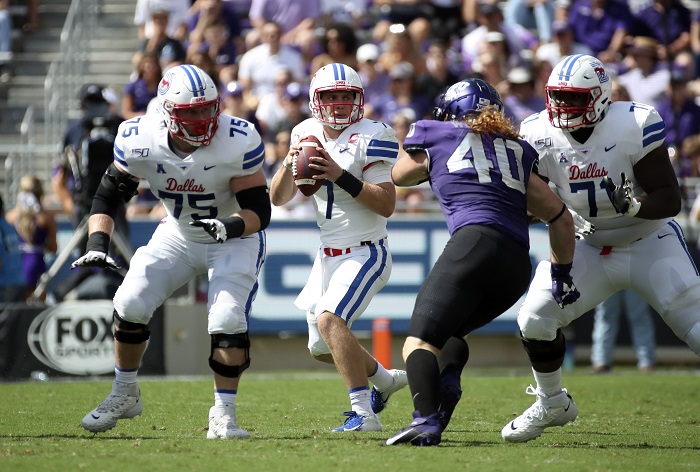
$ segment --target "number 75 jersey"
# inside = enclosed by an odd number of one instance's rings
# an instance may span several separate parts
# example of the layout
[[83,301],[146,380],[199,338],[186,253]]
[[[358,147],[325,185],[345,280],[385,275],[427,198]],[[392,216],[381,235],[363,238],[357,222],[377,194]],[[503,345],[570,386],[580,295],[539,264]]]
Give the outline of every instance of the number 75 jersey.
[[595,233],[585,237],[586,241],[597,246],[616,246],[630,244],[668,222],[671,218],[660,220],[647,220],[619,214],[615,211],[602,178],[608,176],[619,186],[621,182],[620,172],[624,172],[633,185],[634,195],[645,195],[644,191],[635,179],[633,166],[651,151],[664,144],[666,135],[664,122],[654,107],[634,102],[613,102],[603,120],[596,125],[591,135],[585,143],[579,143],[568,133],[551,125],[546,110],[524,119],[519,133],[537,150],[539,157],[538,173],[555,185],[557,193],[567,206],[595,225]]
[[255,174],[261,167],[264,160],[264,144],[255,127],[249,121],[226,115],[220,115],[217,130],[209,146],[203,146],[181,159],[170,147],[168,133],[160,113],[150,113],[124,122],[120,126],[115,140],[114,151],[115,165],[134,177],[147,180],[154,195],[163,202],[169,219],[174,220],[179,230],[187,240],[203,243],[215,243],[214,239],[200,228],[189,225],[193,220],[224,217],[241,210],[230,186],[230,179]]

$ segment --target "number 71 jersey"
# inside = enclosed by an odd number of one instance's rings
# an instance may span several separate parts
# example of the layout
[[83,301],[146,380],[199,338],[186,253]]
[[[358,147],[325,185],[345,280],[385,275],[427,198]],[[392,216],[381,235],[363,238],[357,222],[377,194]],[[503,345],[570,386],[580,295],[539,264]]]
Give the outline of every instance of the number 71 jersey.
[[526,141],[507,138],[501,135],[475,133],[466,123],[451,121],[444,122],[428,120],[420,120],[411,126],[404,143],[404,149],[409,153],[413,150],[424,150],[429,158],[429,168],[430,184],[443,210],[450,234],[468,224],[494,226],[527,246],[529,242],[526,189],[538,154]]
[[230,186],[230,179],[255,174],[261,167],[264,160],[264,144],[255,127],[249,121],[226,115],[220,115],[217,130],[209,146],[203,146],[181,159],[169,146],[168,132],[160,113],[150,113],[121,123],[114,147],[115,165],[131,175],[148,181],[152,193],[163,202],[169,218],[175,221],[180,231],[187,240],[203,243],[216,243],[210,235],[198,228],[188,224],[198,219],[225,217],[241,210]]
[[618,214],[611,203],[603,178],[608,175],[617,186],[621,184],[620,172],[624,172],[632,184],[635,195],[646,195],[636,180],[633,168],[644,156],[664,143],[666,135],[664,122],[654,107],[634,102],[619,101],[611,104],[604,119],[596,125],[592,133],[585,143],[579,143],[568,133],[551,125],[546,111],[533,115],[522,121],[520,133],[535,148],[539,155],[538,172],[556,186],[556,191],[568,207],[595,225],[596,233],[585,237],[586,241],[597,246],[616,246],[630,244],[664,224],[671,219],[649,220]]

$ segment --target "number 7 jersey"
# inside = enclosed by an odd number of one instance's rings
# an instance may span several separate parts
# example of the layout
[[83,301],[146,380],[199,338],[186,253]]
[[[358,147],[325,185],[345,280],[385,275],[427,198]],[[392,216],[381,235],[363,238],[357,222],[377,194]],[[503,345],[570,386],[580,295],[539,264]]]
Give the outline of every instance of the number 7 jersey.
[[203,146],[181,159],[169,146],[168,131],[160,114],[152,113],[123,122],[119,128],[114,147],[115,165],[135,177],[147,180],[154,195],[163,202],[169,219],[174,220],[186,240],[203,243],[215,243],[214,239],[200,228],[188,224],[198,219],[225,217],[241,210],[230,186],[230,179],[254,174],[260,169],[264,160],[264,144],[255,127],[249,121],[226,115],[220,115],[217,131],[209,146]]
[[584,144],[578,143],[569,133],[550,125],[546,110],[525,119],[521,125],[520,133],[539,153],[539,174],[554,184],[561,199],[578,214],[595,225],[595,233],[585,237],[586,241],[597,246],[619,246],[634,242],[668,222],[670,218],[659,220],[646,220],[616,213],[608,195],[608,191],[602,177],[609,176],[617,186],[621,184],[620,172],[624,172],[633,185],[635,195],[646,194],[636,181],[633,166],[652,150],[663,145],[666,136],[664,122],[653,107],[635,102],[613,102],[604,119],[596,125],[592,134]]

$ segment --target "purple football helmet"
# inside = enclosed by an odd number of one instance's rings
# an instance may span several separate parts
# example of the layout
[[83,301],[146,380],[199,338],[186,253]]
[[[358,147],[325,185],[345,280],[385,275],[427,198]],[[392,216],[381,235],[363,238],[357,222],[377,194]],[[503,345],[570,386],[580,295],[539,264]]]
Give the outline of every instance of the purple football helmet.
[[479,79],[466,79],[452,85],[444,94],[439,97],[437,106],[433,109],[433,119],[439,121],[458,120],[470,113],[478,113],[489,105],[493,105],[498,111],[503,112],[504,108],[500,95],[495,88],[483,80]]

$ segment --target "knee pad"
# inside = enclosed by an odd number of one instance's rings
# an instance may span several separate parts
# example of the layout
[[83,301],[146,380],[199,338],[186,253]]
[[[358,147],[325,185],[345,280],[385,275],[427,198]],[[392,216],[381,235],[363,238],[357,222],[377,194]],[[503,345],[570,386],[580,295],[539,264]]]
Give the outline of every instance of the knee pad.
[[554,361],[563,357],[566,349],[566,343],[565,338],[561,330],[559,328],[556,338],[552,341],[533,340],[527,339],[521,334],[521,339],[527,354],[532,362],[547,362]]
[[115,331],[114,332],[114,337],[117,341],[128,344],[141,344],[150,338],[150,330],[146,324],[136,323],[130,322],[125,320],[119,316],[116,310],[114,310],[113,315]]
[[[230,334],[211,334],[211,353],[208,360],[210,368],[217,374],[229,378],[238,378],[250,365],[250,358],[249,354],[250,342],[247,331],[246,333]],[[245,350],[245,361],[243,364],[234,366],[224,364],[218,361],[213,359],[214,350],[218,348],[240,348]]]

